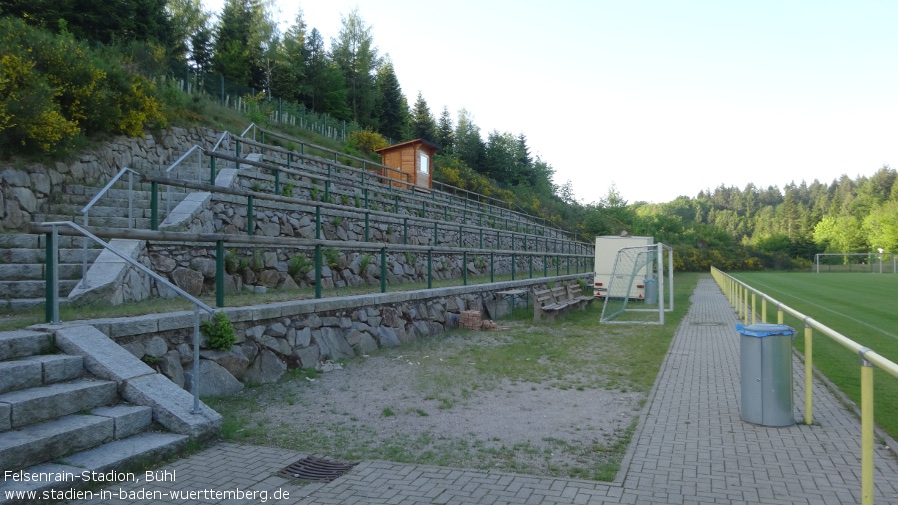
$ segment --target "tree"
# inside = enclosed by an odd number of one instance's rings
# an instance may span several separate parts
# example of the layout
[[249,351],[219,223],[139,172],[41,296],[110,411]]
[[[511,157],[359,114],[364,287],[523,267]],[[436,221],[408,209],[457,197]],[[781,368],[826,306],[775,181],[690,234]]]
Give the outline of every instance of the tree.
[[313,28],[309,34],[306,43],[306,53],[308,57],[306,68],[306,85],[302,93],[303,103],[309,108],[315,111],[327,113],[336,118],[344,120],[351,120],[351,114],[347,99],[347,92],[342,72],[329,59],[324,47],[323,38],[318,30]]
[[188,61],[188,55],[192,50],[194,37],[203,29],[208,30],[209,14],[203,10],[201,0],[167,0],[167,12],[171,19],[172,39],[173,45],[171,49],[173,58],[179,61]]
[[337,38],[331,41],[331,58],[342,73],[347,91],[347,100],[353,119],[364,127],[375,127],[374,109],[376,96],[373,71],[378,65],[378,49],[374,46],[370,27],[366,26],[356,6],[348,16],[342,17],[342,26]]
[[436,138],[436,124],[426,101],[423,97],[422,93],[419,91],[410,116],[410,135],[414,138],[420,138],[433,142]]
[[463,108],[458,111],[455,133],[454,153],[463,161],[468,165],[477,170],[484,155],[485,146],[480,135],[480,129],[473,121],[473,116]]
[[174,45],[172,21],[166,11],[166,0],[117,0],[112,8],[106,0],[53,1],[49,0],[3,0],[2,5],[3,15],[21,18],[30,24],[42,27],[57,33],[65,30],[80,40],[98,42],[107,45],[123,42],[154,42],[168,49]]
[[379,68],[376,79],[377,91],[378,91],[375,112],[378,122],[378,130],[389,139],[394,142],[405,139],[406,133],[406,127],[408,123],[407,103],[404,97],[391,60],[386,56],[383,63]]
[[271,73],[271,92],[273,96],[293,101],[300,101],[305,79],[307,54],[306,43],[306,24],[303,18],[303,13],[300,9],[292,26],[290,26],[277,46],[274,55],[273,67]]
[[448,108],[445,105],[438,121],[436,135],[436,142],[441,148],[444,153],[452,153],[453,151],[455,134]]
[[268,65],[266,54],[276,33],[275,24],[271,19],[265,3],[261,0],[226,0],[217,26],[213,46],[214,55],[213,60],[215,71],[238,86],[253,88],[258,91],[266,89],[268,82]]

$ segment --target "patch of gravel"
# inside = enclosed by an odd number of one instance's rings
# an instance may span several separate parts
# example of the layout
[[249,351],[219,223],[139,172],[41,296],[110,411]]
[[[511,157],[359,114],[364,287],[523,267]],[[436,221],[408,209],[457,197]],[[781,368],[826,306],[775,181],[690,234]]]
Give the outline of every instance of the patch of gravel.
[[[322,373],[312,381],[300,377],[267,391],[250,424],[270,426],[265,442],[327,457],[367,459],[384,459],[485,469],[490,468],[539,475],[613,479],[601,470],[620,462],[625,446],[647,394],[642,392],[623,392],[592,388],[565,388],[543,383],[517,382],[506,379],[491,379],[477,373],[472,363],[447,364],[454,352],[467,345],[501,345],[502,334],[479,332],[449,335],[431,348],[399,348],[352,360],[340,369]],[[574,383],[581,378],[568,376]]]

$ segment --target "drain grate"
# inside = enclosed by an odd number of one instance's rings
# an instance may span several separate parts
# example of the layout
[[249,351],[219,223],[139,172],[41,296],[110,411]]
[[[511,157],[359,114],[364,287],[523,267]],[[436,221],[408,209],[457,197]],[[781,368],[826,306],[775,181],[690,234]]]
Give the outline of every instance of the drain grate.
[[691,325],[696,326],[727,326],[727,323],[719,322],[695,321],[691,323]]
[[343,462],[327,460],[326,459],[309,456],[290,465],[278,472],[279,476],[290,479],[297,479],[324,482],[330,482],[341,476],[358,464],[358,462]]

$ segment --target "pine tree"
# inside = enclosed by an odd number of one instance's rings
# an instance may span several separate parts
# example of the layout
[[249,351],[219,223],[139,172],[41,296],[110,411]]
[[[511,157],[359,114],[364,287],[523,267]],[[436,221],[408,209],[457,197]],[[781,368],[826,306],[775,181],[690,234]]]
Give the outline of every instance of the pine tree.
[[420,91],[419,92],[411,114],[410,121],[410,135],[414,138],[421,138],[433,142],[436,138],[436,124],[425,99]]
[[438,121],[436,135],[436,142],[440,147],[444,154],[450,154],[453,152],[455,135],[450,114],[447,107],[445,105]]
[[377,127],[374,112],[376,93],[373,73],[378,64],[378,49],[374,46],[370,28],[366,25],[356,7],[350,14],[342,19],[342,26],[337,39],[332,40],[331,49],[331,58],[342,73],[346,87],[348,104],[353,118],[361,125],[367,127]]
[[406,135],[406,126],[408,122],[407,105],[390,59],[386,57],[377,74],[376,81],[378,94],[375,111],[378,123],[378,131],[387,138],[390,142],[394,143],[404,139]]

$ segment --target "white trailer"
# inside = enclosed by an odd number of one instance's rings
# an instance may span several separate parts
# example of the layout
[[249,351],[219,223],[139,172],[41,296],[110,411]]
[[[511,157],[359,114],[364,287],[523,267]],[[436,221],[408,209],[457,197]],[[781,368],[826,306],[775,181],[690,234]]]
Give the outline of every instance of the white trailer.
[[[654,241],[653,237],[643,236],[631,236],[596,236],[595,256],[594,296],[604,298],[607,292],[618,252],[622,248],[627,247],[653,245]],[[635,299],[643,299],[645,295],[643,283],[640,279],[631,289],[629,297]],[[652,272],[646,272],[646,277],[650,276]]]

